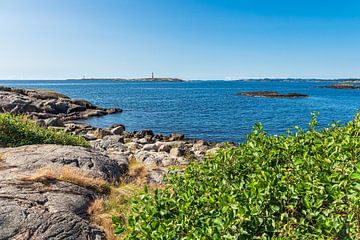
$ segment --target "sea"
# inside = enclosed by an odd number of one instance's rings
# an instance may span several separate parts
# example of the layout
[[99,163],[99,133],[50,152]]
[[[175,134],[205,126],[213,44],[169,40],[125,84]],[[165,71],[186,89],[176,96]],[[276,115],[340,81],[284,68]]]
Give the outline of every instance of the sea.
[[[156,133],[169,134],[174,132],[183,133],[186,137],[218,142],[226,141],[235,142],[244,142],[256,123],[262,123],[264,131],[271,135],[277,135],[286,134],[287,130],[297,126],[307,130],[312,112],[319,112],[318,118],[319,128],[327,127],[335,121],[345,124],[352,119],[360,108],[360,89],[338,89],[318,88],[316,87],[330,85],[338,83],[333,81],[298,80],[228,81],[219,80],[176,82],[144,82],[101,80],[0,80],[0,85],[22,88],[48,89],[62,93],[72,98],[85,99],[99,106],[111,108],[115,107],[123,109],[122,113],[84,120],[82,121],[98,127],[107,127],[113,124],[120,123],[125,125],[127,130],[134,130],[151,129]],[[276,91],[282,93],[299,93],[309,95],[309,98],[270,98],[239,96],[235,94],[244,91]]]

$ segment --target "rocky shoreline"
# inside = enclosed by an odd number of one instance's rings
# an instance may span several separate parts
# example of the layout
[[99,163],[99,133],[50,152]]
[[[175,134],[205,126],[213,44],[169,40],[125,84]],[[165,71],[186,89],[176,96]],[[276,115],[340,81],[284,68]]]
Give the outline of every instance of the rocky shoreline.
[[47,90],[27,89],[4,87],[0,86],[0,113],[24,114],[36,120],[44,119],[48,122],[53,118],[57,118],[63,121],[67,121],[81,119],[85,119],[91,117],[96,117],[122,112],[122,109],[113,108],[107,109],[98,107],[87,101],[80,99],[71,99],[63,94]]
[[212,143],[201,140],[188,139],[182,134],[174,133],[168,136],[154,134],[151,130],[133,131],[126,131],[125,126],[118,124],[105,128],[99,128],[86,124],[76,122],[75,120],[121,112],[121,109],[109,109],[98,107],[84,100],[74,100],[62,94],[45,90],[24,89],[4,87],[0,87],[0,113],[24,114],[36,121],[41,127],[59,129],[84,137],[89,141],[91,148],[54,145],[32,145],[13,148],[0,148],[0,236],[6,239],[62,239],[66,238],[75,239],[105,239],[105,233],[101,227],[92,224],[89,218],[88,210],[90,205],[95,199],[106,196],[106,191],[99,189],[96,184],[103,182],[110,184],[118,184],[119,179],[125,176],[129,168],[129,164],[134,162],[143,165],[146,169],[146,183],[150,185],[162,185],[164,175],[170,171],[169,167],[186,165],[193,161],[199,161],[209,154],[224,146],[224,143]]

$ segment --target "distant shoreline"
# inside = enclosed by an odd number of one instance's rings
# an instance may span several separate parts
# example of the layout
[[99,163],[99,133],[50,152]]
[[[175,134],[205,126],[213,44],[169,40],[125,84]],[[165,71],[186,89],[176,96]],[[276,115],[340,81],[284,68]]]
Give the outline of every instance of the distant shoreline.
[[320,82],[324,81],[324,82],[328,81],[349,82],[355,83],[359,82],[360,84],[360,78],[345,78],[331,79],[313,78],[253,78],[255,79],[250,78],[248,79],[239,79],[229,80],[232,81],[287,81],[291,82],[296,81],[310,81],[315,82],[319,81]]
[[65,79],[68,80],[104,80],[121,81],[134,81],[151,82],[184,82],[186,81],[178,78],[136,78],[132,79],[118,78],[81,78],[75,79],[77,78],[73,78],[71,79]]

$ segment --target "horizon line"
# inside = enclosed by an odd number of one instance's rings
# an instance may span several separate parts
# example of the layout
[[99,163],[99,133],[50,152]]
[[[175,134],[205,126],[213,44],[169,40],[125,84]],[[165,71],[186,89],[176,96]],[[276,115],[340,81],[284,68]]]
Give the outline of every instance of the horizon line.
[[[340,80],[360,80],[360,77],[340,77],[336,78],[310,77],[254,77],[235,78],[230,77],[218,78],[190,78],[186,79],[174,77],[155,77],[158,78],[167,78],[180,79],[186,81],[228,81],[251,80],[329,80],[333,81]],[[49,81],[53,80],[53,81],[76,80],[98,80],[96,79],[103,80],[125,80],[123,81],[130,80],[143,79],[148,77],[122,78],[124,77],[88,77],[84,78],[3,78],[5,79],[0,78],[1,81],[29,81],[34,80],[45,81]]]

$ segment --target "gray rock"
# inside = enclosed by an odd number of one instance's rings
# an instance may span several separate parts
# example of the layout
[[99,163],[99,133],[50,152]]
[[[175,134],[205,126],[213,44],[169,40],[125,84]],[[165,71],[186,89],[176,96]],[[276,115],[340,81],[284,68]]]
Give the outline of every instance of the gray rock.
[[113,134],[109,131],[104,129],[99,128],[95,130],[93,134],[97,137],[95,138],[101,139],[105,138],[103,137]]
[[114,125],[116,126],[112,126],[110,129],[111,132],[116,135],[120,135],[125,131],[125,127],[122,125]]
[[61,127],[65,127],[64,123],[62,123],[64,122],[59,119],[61,118],[56,117],[52,117],[44,120],[45,126],[50,126]]
[[193,146],[193,150],[196,151],[205,151],[209,149],[209,144],[206,142],[202,140],[200,140],[196,142]]
[[185,152],[185,150],[181,148],[172,148],[170,151],[170,155],[174,157],[180,157],[184,156]]
[[102,179],[108,181],[116,181],[125,171],[128,166],[124,163],[120,164],[97,151],[79,147],[51,145],[34,145],[15,148],[6,148],[0,149],[1,160],[0,165],[0,239],[101,239],[105,239],[105,235],[102,229],[95,225],[90,223],[87,214],[87,209],[91,203],[99,194],[95,189],[72,183],[54,179],[31,181],[22,179],[26,176],[30,176],[43,167],[58,167],[69,166],[76,171],[85,172],[87,176]]
[[152,130],[148,129],[144,130],[142,130],[135,133],[134,137],[137,138],[144,138],[146,136],[152,136],[150,137],[154,136],[154,134]]
[[159,141],[155,143],[156,145],[160,147],[162,145],[170,146],[172,148],[178,147],[183,148],[185,147],[185,142],[183,141],[179,141],[163,142]]
[[168,152],[169,153],[171,149],[171,145],[167,144],[163,144],[159,146],[158,149],[159,152]]
[[145,151],[139,150],[141,151],[138,151],[133,155],[136,160],[150,166],[159,166],[162,164],[162,160],[167,156],[162,153],[153,152]]
[[103,140],[106,141],[110,141],[118,143],[124,143],[124,138],[123,136],[115,135],[108,135],[104,137]]
[[147,180],[148,184],[153,185],[155,185],[162,184],[164,179],[164,175],[169,171],[165,168],[163,169],[161,168],[157,169],[156,169],[148,171],[147,178]]
[[142,149],[144,151],[157,151],[157,147],[158,148],[156,144],[145,144]]
[[74,105],[72,106],[67,109],[67,113],[69,114],[73,113],[86,111],[88,109],[84,106]]
[[129,142],[131,143],[126,143],[125,145],[129,150],[135,152],[133,151],[137,151],[136,150],[141,148],[140,144],[139,144],[135,142]]
[[91,141],[96,140],[97,139],[95,135],[93,134],[80,134],[80,136],[84,137],[86,140]]
[[140,144],[148,144],[149,142],[149,140],[148,139],[144,137],[144,138],[139,139],[137,142]]
[[175,141],[184,140],[185,136],[184,134],[172,133],[170,136],[169,141]]
[[111,159],[115,161],[119,164],[121,165],[128,166],[129,163],[128,158],[124,152],[122,151],[111,151],[107,153],[107,156]]
[[98,109],[92,110],[94,109],[90,110],[89,110],[84,113],[84,117],[86,118],[95,117],[103,116],[107,114],[105,110]]

